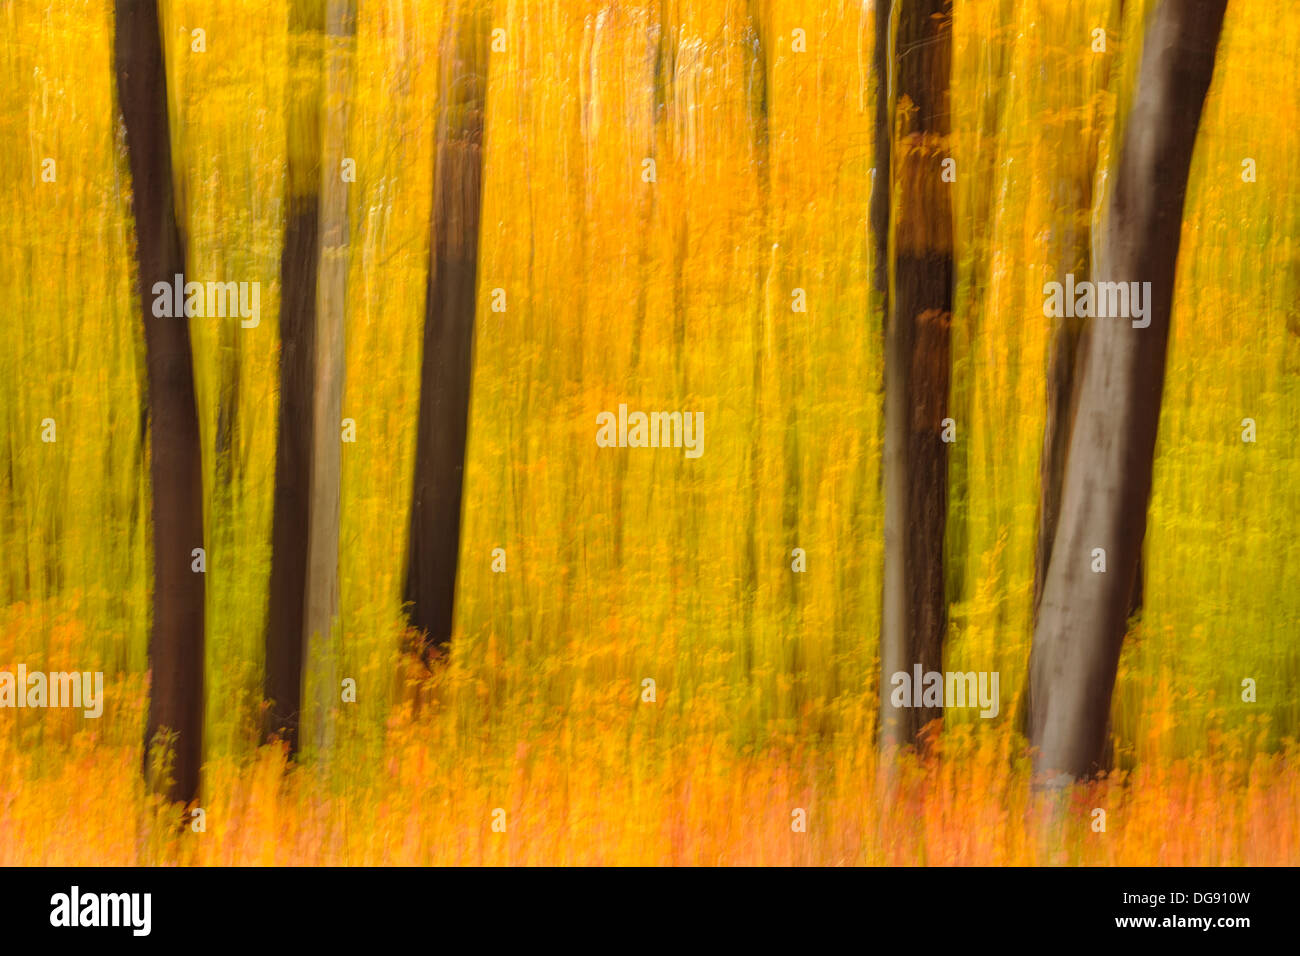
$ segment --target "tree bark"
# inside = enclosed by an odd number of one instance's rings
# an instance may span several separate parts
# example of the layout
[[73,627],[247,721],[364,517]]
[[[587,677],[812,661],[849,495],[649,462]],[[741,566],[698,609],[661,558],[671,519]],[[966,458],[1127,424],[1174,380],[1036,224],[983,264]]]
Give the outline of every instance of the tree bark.
[[348,119],[348,105],[355,54],[356,0],[328,0],[326,11],[325,95],[322,104],[323,149],[319,220],[321,250],[316,284],[315,379],[313,397],[308,548],[304,615],[305,655],[314,668],[314,692],[311,742],[318,753],[327,754],[333,741],[333,715],[339,692],[337,666],[339,627],[339,583],[338,568],[341,480],[341,426],[345,371],[345,314],[349,243],[347,186],[342,177]]
[[[1039,473],[1039,502],[1034,571],[1033,620],[1036,624],[1058,521],[1069,441],[1074,415],[1076,371],[1080,363],[1083,319],[1065,316],[1054,319],[1048,343],[1045,419]],[[1091,278],[1091,253],[1095,239],[1090,214],[1086,220],[1079,214],[1091,210],[1095,199],[1093,187],[1098,147],[1097,122],[1080,121],[1064,127],[1067,140],[1081,143],[1084,161],[1068,168],[1057,180],[1053,203],[1057,210],[1051,259],[1058,264],[1057,282],[1067,273],[1073,273],[1076,285]],[[1029,709],[1028,674],[1016,704],[1015,725],[1018,732],[1027,733]],[[1140,610],[1143,572],[1139,558],[1129,610],[1130,618]],[[1119,3],[1115,22],[1122,27],[1124,19],[1124,2]],[[1112,64],[1103,83],[1105,90],[1116,67]]]
[[[1034,612],[1037,616],[1060,513],[1061,492],[1072,419],[1072,408],[1076,363],[1083,321],[1073,318],[1063,317],[1056,319],[1050,337],[1046,387],[1047,407],[1039,472],[1040,495],[1038,529],[1035,557],[1035,573]],[[1085,280],[1088,274],[1086,269],[1076,275],[1076,282]]]
[[[1047,402],[1040,470],[1039,519],[1035,555],[1034,598],[1034,618],[1036,622],[1060,511],[1061,490],[1074,411],[1074,387],[1084,320],[1076,317],[1062,317],[1054,320],[1049,342],[1046,388]],[[1091,209],[1094,199],[1093,182],[1098,141],[1092,124],[1077,123],[1067,128],[1067,134],[1078,138],[1085,146],[1083,153],[1087,160],[1081,168],[1059,178],[1055,192],[1059,230],[1054,230],[1053,258],[1059,265],[1061,274],[1074,273],[1076,285],[1090,278],[1090,253],[1093,242],[1091,225],[1079,225],[1078,212]],[[1129,612],[1130,618],[1140,610],[1143,579],[1142,564],[1139,558]],[[1123,26],[1125,3],[1121,0],[1117,12],[1117,22]]]
[[[1037,771],[1058,783],[1093,773],[1101,765],[1111,698],[1145,525],[1152,476],[1184,199],[1199,120],[1210,80],[1227,0],[1163,0],[1152,15],[1144,44],[1135,103],[1127,125],[1095,275],[1110,281],[1150,281],[1149,326],[1136,329],[1127,318],[1090,319],[1084,332],[1085,357],[1080,373],[1075,423],[1071,435],[1062,494],[1060,521],[1047,573],[1030,662],[1030,735]],[[1092,572],[1094,548],[1105,549],[1106,572]]]
[[916,663],[925,671],[941,670],[943,637],[947,615],[943,558],[947,503],[947,446],[942,440],[942,421],[946,417],[950,372],[950,328],[953,294],[951,183],[942,181],[950,124],[948,97],[951,55],[951,3],[947,0],[898,0],[889,65],[893,70],[889,246],[890,268],[885,353],[885,419],[884,462],[885,536],[880,729],[881,743],[911,743],[925,723],[941,715],[940,707],[895,708],[891,701],[891,675],[901,672],[911,675]]
[[268,703],[262,740],[278,734],[287,744],[291,755],[297,752],[302,693],[311,462],[313,443],[313,388],[315,376],[315,314],[319,259],[319,209],[321,177],[321,110],[324,8],[317,0],[291,0],[289,10],[289,73],[286,96],[287,172],[285,193],[286,219],[280,270],[281,284],[279,373],[280,381],[269,604],[265,649],[264,695]]
[[450,643],[460,535],[461,506],[469,405],[482,193],[483,136],[486,101],[488,20],[479,0],[462,0],[452,17],[441,57],[430,269],[427,289],[417,442],[404,599],[410,606],[410,623],[424,634],[425,658]]
[[874,133],[874,164],[869,216],[874,240],[873,287],[880,297],[887,325],[889,313],[889,241],[892,180],[890,173],[891,161],[892,118],[894,103],[891,85],[892,69],[892,24],[893,0],[874,0],[873,68],[876,78],[876,91]]
[[[116,9],[115,62],[118,94],[125,127],[128,158],[132,176],[132,212],[136,223],[138,286],[144,325],[148,392],[154,567],[154,606],[149,648],[152,675],[144,749],[145,778],[171,800],[188,803],[198,797],[202,751],[205,574],[192,570],[193,550],[204,546],[201,452],[188,324],[186,316],[160,317],[153,315],[154,283],[165,283],[169,292],[185,270],[185,242],[175,209],[165,60],[156,3],[151,0],[117,0]],[[153,759],[159,744],[170,744],[170,771],[164,779]]]

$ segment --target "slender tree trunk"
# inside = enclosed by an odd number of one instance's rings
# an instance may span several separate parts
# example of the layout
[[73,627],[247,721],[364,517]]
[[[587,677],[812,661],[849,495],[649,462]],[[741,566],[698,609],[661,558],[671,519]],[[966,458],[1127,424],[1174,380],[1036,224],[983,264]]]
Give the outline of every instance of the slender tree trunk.
[[198,797],[202,748],[205,574],[193,570],[194,550],[204,546],[201,452],[188,324],[186,317],[154,316],[155,282],[169,295],[185,269],[185,243],[174,205],[166,72],[157,5],[153,0],[117,0],[115,52],[118,94],[125,125],[127,150],[132,176],[132,211],[136,222],[138,283],[144,326],[149,399],[154,567],[154,606],[149,648],[152,675],[144,757],[145,776],[156,788],[165,785],[150,760],[158,743],[170,742],[172,762],[165,791],[169,799],[188,803]]
[[[1030,741],[1036,747],[1035,768],[1061,782],[1094,772],[1102,760],[1110,703],[1146,520],[1161,399],[1184,198],[1199,119],[1210,81],[1227,0],[1163,0],[1152,15],[1144,44],[1135,104],[1126,129],[1095,276],[1118,282],[1151,282],[1147,327],[1137,328],[1126,318],[1091,319],[1084,331],[1085,360],[1080,371],[1076,415],[1065,469],[1060,520],[1047,573],[1030,662]],[[1092,571],[1096,548],[1105,549],[1106,571]]]
[[941,707],[896,708],[891,701],[891,676],[902,671],[910,677],[918,663],[923,672],[941,669],[946,607],[943,559],[947,501],[947,446],[942,439],[950,375],[950,327],[953,291],[951,183],[942,181],[943,159],[948,158],[951,7],[949,0],[898,0],[892,53],[894,111],[891,159],[890,287],[885,350],[885,561],[881,655],[881,743],[910,743],[927,722],[941,715]]
[[[762,434],[764,375],[768,361],[765,322],[767,311],[765,280],[767,273],[771,203],[770,95],[767,46],[769,21],[763,0],[749,0],[744,35],[747,115],[752,132],[759,222],[759,239],[751,294],[753,306],[751,330],[754,342],[751,366],[751,427],[756,436]],[[755,626],[759,590],[758,503],[763,471],[763,449],[760,440],[749,442],[748,455],[749,488],[743,566],[744,576],[743,617],[746,675],[752,677]]]
[[302,691],[311,460],[313,445],[313,387],[315,376],[315,312],[319,257],[319,210],[321,175],[321,109],[324,8],[317,0],[291,0],[289,11],[289,67],[286,128],[287,138],[286,221],[281,263],[280,350],[279,360],[280,392],[276,456],[269,607],[265,647],[264,694],[268,704],[263,740],[277,733],[287,742],[291,754],[297,751]]
[[341,427],[345,369],[344,329],[349,248],[348,192],[342,176],[352,71],[355,63],[356,0],[328,0],[326,11],[325,95],[322,104],[323,149],[319,218],[321,248],[316,287],[315,375],[304,623],[307,659],[313,662],[314,695],[311,742],[318,751],[327,755],[333,740],[332,714],[339,697],[337,670],[339,626],[339,583],[338,568],[341,484]]
[[416,456],[404,600],[409,602],[411,624],[425,634],[425,658],[450,642],[460,535],[461,506],[469,405],[482,193],[483,136],[486,104],[488,20],[479,0],[460,0],[444,40],[440,66],[431,256],[427,289]]
[[770,64],[771,56],[770,41],[772,15],[769,0],[748,0],[745,40],[746,48],[746,90],[753,129],[758,185],[761,201],[769,202],[771,177],[770,164]]
[[889,242],[892,181],[890,173],[891,165],[892,118],[894,105],[892,86],[892,16],[894,0],[874,0],[873,68],[877,84],[876,91],[874,133],[874,165],[869,217],[874,240],[873,288],[880,297],[887,327],[889,312]]

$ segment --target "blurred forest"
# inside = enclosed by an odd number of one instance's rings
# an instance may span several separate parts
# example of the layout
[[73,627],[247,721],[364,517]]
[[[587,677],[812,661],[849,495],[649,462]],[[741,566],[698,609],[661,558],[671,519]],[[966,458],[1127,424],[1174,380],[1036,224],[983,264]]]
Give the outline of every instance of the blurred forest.
[[[1034,570],[1049,342],[1041,288],[1068,270],[1063,233],[1097,222],[1103,193],[1136,81],[1149,0],[955,0],[950,102],[954,270],[949,412],[957,429],[948,464],[946,670],[1000,673],[1000,716],[950,709],[929,746],[887,765],[876,749],[885,507],[882,496],[884,316],[872,280],[877,255],[870,227],[876,87],[872,3],[834,0],[494,0],[485,15],[501,46],[488,59],[472,376],[453,632],[447,654],[425,667],[403,608],[430,251],[439,66],[453,3],[359,0],[345,142],[357,174],[349,189],[342,413],[356,428],[341,450],[337,657],[328,676],[307,665],[308,700],[319,681],[356,680],[355,703],[338,703],[328,755],[261,745],[279,392],[280,267],[286,220],[287,87],[295,81],[286,0],[161,0],[177,211],[188,241],[188,279],[260,282],[262,320],[189,319],[201,441],[206,559],[203,832],[175,832],[175,810],[141,779],[152,584],[145,364],[125,135],[114,85],[114,10],[109,0],[3,0],[0,12],[0,286],[10,323],[0,362],[0,669],[104,670],[108,697],[101,720],[70,710],[0,710],[0,864],[994,863],[1271,864],[1300,862],[1300,545],[1292,529],[1300,498],[1300,20],[1260,6],[1230,3],[1191,164],[1143,562],[1142,608],[1126,635],[1111,707],[1115,772],[1049,797],[1034,793],[1025,739],[1014,725],[1034,631]],[[597,447],[595,416],[619,407],[703,412],[704,454]],[[1106,833],[1091,828],[1093,807],[1107,808]]]

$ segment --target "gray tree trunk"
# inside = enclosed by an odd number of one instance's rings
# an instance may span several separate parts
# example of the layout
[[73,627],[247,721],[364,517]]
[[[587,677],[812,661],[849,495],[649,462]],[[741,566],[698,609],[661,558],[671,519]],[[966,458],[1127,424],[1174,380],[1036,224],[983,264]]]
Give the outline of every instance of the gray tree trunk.
[[[185,271],[185,243],[175,210],[165,62],[156,1],[119,0],[116,6],[115,61],[118,95],[125,126],[127,151],[132,177],[132,212],[136,223],[138,283],[144,326],[148,392],[154,574],[153,617],[149,645],[151,676],[149,709],[144,744],[144,773],[150,784],[164,789],[170,800],[188,803],[198,797],[202,751],[205,575],[192,569],[194,549],[204,547],[203,476],[188,322],[184,316],[156,317],[153,313],[154,283],[173,284]],[[171,764],[165,779],[152,764],[156,745],[169,744]]]
[[341,175],[341,163],[348,155],[345,148],[350,90],[355,58],[356,0],[328,0],[326,11],[325,93],[323,101],[323,146],[319,219],[321,247],[316,289],[315,371],[307,565],[304,621],[307,659],[312,663],[315,692],[312,704],[311,742],[319,753],[327,754],[333,741],[333,713],[341,692],[337,672],[339,625],[339,583],[338,568],[341,484],[341,426],[345,371],[345,309],[349,246],[348,187]]
[[[1037,771],[1062,782],[1094,772],[1101,764],[1112,692],[1146,522],[1184,200],[1198,124],[1211,77],[1227,0],[1163,0],[1152,15],[1144,44],[1135,102],[1127,124],[1094,277],[1108,281],[1150,282],[1149,327],[1135,328],[1127,318],[1090,319],[1084,334],[1077,403],[1063,485],[1059,524],[1047,573],[1031,654],[1029,734]],[[1105,550],[1106,572],[1092,571],[1095,548]]]
[[[1079,357],[1083,320],[1074,316],[1054,319],[1048,348],[1047,403],[1039,476],[1040,480],[1039,520],[1035,554],[1034,615],[1036,621],[1060,511],[1061,491],[1074,408],[1074,387]],[[1096,131],[1082,123],[1070,123],[1065,133],[1081,144],[1086,161],[1060,177],[1055,192],[1058,219],[1052,257],[1059,265],[1058,282],[1065,273],[1074,273],[1076,285],[1090,278],[1090,253],[1093,244],[1092,227],[1081,220],[1077,213],[1091,208],[1098,138]],[[1139,559],[1130,606],[1130,618],[1140,610],[1142,589],[1142,565]],[[1118,4],[1117,21],[1122,27],[1125,3]]]

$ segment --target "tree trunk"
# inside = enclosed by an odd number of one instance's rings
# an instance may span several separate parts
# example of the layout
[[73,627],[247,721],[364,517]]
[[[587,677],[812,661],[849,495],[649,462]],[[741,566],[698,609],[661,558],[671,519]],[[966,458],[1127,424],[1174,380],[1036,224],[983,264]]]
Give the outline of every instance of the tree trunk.
[[460,535],[461,504],[469,405],[481,207],[484,120],[486,105],[488,20],[479,0],[463,0],[453,15],[441,56],[430,270],[427,289],[416,456],[404,600],[409,603],[411,624],[424,633],[425,657],[450,642]]
[[[743,40],[745,51],[746,114],[753,138],[753,151],[757,193],[758,238],[751,294],[752,309],[751,328],[753,347],[751,366],[751,427],[756,436],[762,433],[764,405],[763,401],[765,368],[770,362],[765,334],[767,310],[765,279],[768,271],[771,213],[771,170],[769,56],[768,46],[770,19],[763,0],[749,0]],[[743,653],[746,677],[752,680],[755,636],[754,620],[758,612],[759,576],[759,495],[763,472],[763,449],[760,440],[748,443],[748,488],[745,544],[743,555],[743,595],[742,618],[745,641]]]
[[[1047,402],[1040,470],[1039,517],[1035,556],[1034,596],[1034,617],[1036,621],[1059,517],[1061,492],[1074,408],[1074,387],[1084,320],[1076,317],[1061,317],[1054,320],[1049,342],[1046,389]],[[1093,186],[1098,139],[1095,130],[1096,122],[1067,125],[1067,135],[1084,144],[1083,155],[1087,158],[1081,168],[1063,175],[1058,182],[1055,196],[1059,229],[1054,230],[1053,258],[1059,267],[1058,282],[1065,273],[1074,273],[1076,285],[1090,278],[1089,260],[1093,239],[1091,225],[1080,225],[1079,212],[1091,209],[1094,197]],[[1140,610],[1142,590],[1142,564],[1139,558],[1129,612],[1130,618]],[[1125,3],[1121,0],[1117,12],[1117,22],[1123,26]]]
[[321,247],[316,286],[315,377],[312,418],[308,547],[304,621],[307,660],[312,661],[315,691],[310,741],[319,753],[327,754],[333,740],[333,710],[340,697],[337,670],[339,618],[339,583],[338,568],[341,482],[341,428],[345,365],[344,331],[349,244],[348,194],[341,170],[344,161],[351,79],[355,56],[356,0],[328,0],[326,11],[325,97],[322,103],[323,152],[319,217]]
[[[1039,505],[1034,570],[1033,619],[1036,624],[1060,513],[1061,494],[1074,411],[1076,372],[1079,366],[1083,319],[1064,315],[1053,320],[1048,346],[1045,419],[1039,473]],[[1061,160],[1067,168],[1057,181],[1053,199],[1056,211],[1051,260],[1057,264],[1056,281],[1064,281],[1064,274],[1073,273],[1076,285],[1091,278],[1090,258],[1094,240],[1090,214],[1085,220],[1080,213],[1092,210],[1098,145],[1097,120],[1086,118],[1066,125],[1064,133],[1068,141],[1082,144],[1082,161]],[[1029,710],[1028,675],[1016,702],[1015,725],[1019,732],[1027,734]],[[1128,616],[1136,614],[1141,605],[1142,565],[1139,559]],[[1119,3],[1115,22],[1124,25],[1124,2]],[[1116,66],[1112,63],[1103,82],[1105,90]],[[1069,108],[1069,104],[1052,104],[1056,108]]]
[[[1082,324],[1075,318],[1060,318],[1049,343],[1049,358],[1047,374],[1047,410],[1039,475],[1040,480],[1039,524],[1035,558],[1034,618],[1036,622],[1060,512],[1061,495],[1073,412],[1074,383],[1078,360]],[[1127,617],[1132,618],[1141,611],[1143,590],[1143,562],[1139,552]],[[1085,270],[1076,274],[1076,281],[1082,281],[1089,273]]]
[[[1226,0],[1162,0],[1151,18],[1144,45],[1135,104],[1127,125],[1095,275],[1110,281],[1151,282],[1146,327],[1135,328],[1128,318],[1090,319],[1084,332],[1085,359],[1079,373],[1077,408],[1065,470],[1060,520],[1045,583],[1030,664],[1030,741],[1036,747],[1035,768],[1061,782],[1094,772],[1102,760],[1111,697],[1145,527],[1161,399],[1183,205],[1199,118],[1211,79]],[[1105,550],[1106,572],[1092,571],[1096,547]]]
[[[185,269],[185,244],[174,206],[166,70],[156,2],[149,0],[117,0],[115,51],[118,94],[125,127],[128,158],[132,176],[132,207],[137,233],[138,285],[144,324],[150,427],[154,580],[154,606],[149,648],[152,675],[144,757],[145,778],[172,800],[188,803],[198,797],[202,751],[205,574],[193,570],[194,550],[204,546],[201,452],[188,324],[185,316],[160,317],[153,315],[154,283],[164,283],[168,296]],[[152,760],[157,744],[170,743],[171,765],[165,780]]]
[[947,446],[942,440],[950,373],[950,327],[953,291],[951,183],[942,180],[950,123],[948,96],[951,54],[951,4],[946,0],[899,0],[896,13],[890,63],[893,72],[889,250],[891,269],[885,352],[885,445],[884,450],[885,560],[881,658],[881,743],[909,744],[927,722],[941,715],[941,707],[896,708],[891,701],[891,675],[901,672],[911,676],[917,663],[923,672],[941,670],[946,604],[943,558],[947,502]]
[[876,78],[876,92],[874,130],[874,164],[869,216],[874,240],[873,287],[880,297],[887,326],[889,313],[889,240],[892,181],[890,174],[892,129],[891,124],[894,103],[890,80],[892,72],[892,22],[893,0],[875,0],[873,67]]
[[[1075,371],[1082,325],[1081,320],[1069,317],[1055,318],[1050,340],[1046,387],[1047,406],[1039,473],[1040,494],[1038,530],[1035,555],[1034,612],[1037,616],[1060,513],[1060,498],[1071,426]],[[1087,269],[1076,274],[1076,282],[1087,279]]]
[[311,457],[313,446],[313,387],[315,375],[315,311],[319,256],[319,204],[321,177],[321,109],[324,9],[316,0],[291,0],[289,12],[289,72],[286,96],[287,172],[285,193],[286,220],[281,262],[280,348],[279,363],[280,387],[276,456],[269,607],[265,646],[264,693],[268,706],[262,739],[278,734],[287,743],[291,754],[297,752],[302,690]]

